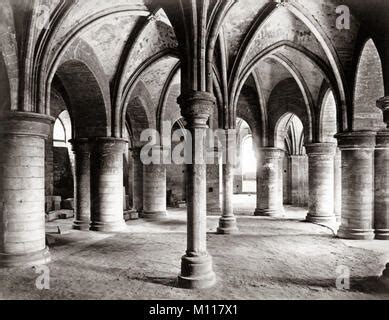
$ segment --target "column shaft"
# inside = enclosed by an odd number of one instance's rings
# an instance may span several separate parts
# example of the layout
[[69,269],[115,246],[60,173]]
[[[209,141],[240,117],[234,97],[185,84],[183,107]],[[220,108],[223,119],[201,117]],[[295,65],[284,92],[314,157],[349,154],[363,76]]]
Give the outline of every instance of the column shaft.
[[283,187],[282,160],[284,153],[282,150],[275,148],[261,148],[259,154],[257,161],[258,161],[257,179],[257,208],[255,212],[255,216],[282,216],[284,212],[283,205]]
[[221,194],[220,185],[220,168],[221,164],[219,160],[219,152],[217,147],[213,151],[213,163],[208,163],[207,166],[207,212],[214,214],[220,214],[222,210],[221,209],[221,205],[220,192]]
[[97,138],[95,142],[91,156],[91,195],[91,209],[92,213],[91,222],[91,230],[96,231],[113,232],[122,230],[126,227],[123,217],[123,155],[126,141],[114,138]]
[[140,217],[147,219],[158,219],[167,217],[166,206],[166,169],[165,165],[161,164],[150,164],[143,166],[143,211]]
[[75,219],[73,223],[73,229],[78,230],[89,230],[90,226],[91,206],[90,197],[91,199],[90,180],[90,144],[88,139],[76,139],[71,141],[73,146],[73,150],[75,155],[75,193],[74,191],[75,199]]
[[376,239],[383,240],[389,240],[389,130],[377,132],[377,144],[375,152],[375,226]]
[[204,141],[206,134],[207,122],[215,104],[215,99],[213,95],[208,93],[195,91],[182,96],[178,100],[182,110],[182,114],[187,122],[188,129],[191,133],[192,137],[191,141],[192,145],[192,163],[187,165],[186,174],[187,172],[187,250],[185,256],[182,257],[181,269],[181,273],[178,278],[178,282],[181,287],[197,289],[210,287],[215,283],[216,277],[212,267],[212,257],[207,253],[206,238],[206,166],[204,156]]
[[334,207],[335,215],[337,222],[341,222],[341,207],[342,199],[341,195],[342,193],[342,177],[341,170],[342,172],[341,165],[341,152],[339,148],[337,148],[334,165]]
[[373,220],[374,212],[374,162],[375,132],[363,131],[359,132],[350,132],[336,135],[342,154],[342,202],[341,225],[338,234],[339,237],[348,239],[365,240],[374,238]]
[[219,226],[216,231],[220,234],[227,234],[236,233],[238,230],[237,225],[236,218],[234,214],[233,197],[234,170],[234,164],[228,162],[223,165],[223,201],[222,216],[219,221]]
[[306,146],[309,162],[309,211],[307,217],[307,221],[315,223],[327,223],[336,221],[334,209],[334,159],[337,145],[329,143],[318,143]]
[[0,123],[0,201],[1,205],[0,210],[0,266],[4,267],[27,266],[44,264],[50,261],[50,255],[45,240],[45,142],[54,119],[51,117],[33,113],[21,112],[9,112]]
[[133,186],[133,206],[134,210],[138,212],[139,214],[142,213],[143,209],[143,164],[140,157],[141,147],[137,147],[132,149],[133,153],[132,151],[134,161],[133,168],[133,175],[134,179]]

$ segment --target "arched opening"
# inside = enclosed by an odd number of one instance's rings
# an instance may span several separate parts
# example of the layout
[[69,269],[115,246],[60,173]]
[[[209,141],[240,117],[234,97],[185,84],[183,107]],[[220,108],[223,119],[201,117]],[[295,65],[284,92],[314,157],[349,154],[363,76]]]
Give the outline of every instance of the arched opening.
[[376,105],[376,101],[383,97],[385,95],[384,88],[384,83],[382,67],[382,63],[378,52],[373,40],[369,39],[366,43],[360,55],[356,78],[354,93],[354,99],[353,128],[355,131],[362,130],[378,130],[383,129],[386,127],[383,121],[382,111],[379,110]]
[[109,106],[106,105],[106,100],[103,95],[101,87],[97,79],[89,67],[81,61],[75,60],[71,60],[63,63],[58,69],[54,78],[54,82],[61,88],[60,92],[62,97],[66,102],[68,111],[73,121],[73,137],[77,138],[100,137],[105,137],[109,135],[108,128],[108,122],[107,118]]
[[[335,137],[336,133],[338,133],[336,103],[333,92],[330,88],[324,96],[321,108],[320,129],[320,141],[324,143],[333,143],[337,145],[337,140]],[[336,153],[334,160],[334,210],[338,221],[340,221],[341,215],[341,195],[342,191],[341,164],[341,152],[338,147]]]
[[304,146],[304,127],[300,118],[296,115],[294,113],[288,112],[280,118],[276,127],[275,136],[276,147],[284,151],[285,155],[283,159],[283,198],[284,204],[299,207],[307,207],[308,203],[308,160]]
[[59,197],[64,200],[74,198],[74,156],[71,145],[69,141],[72,136],[72,131],[70,115],[66,109],[59,114],[54,124],[53,131],[53,195]]
[[257,162],[254,146],[253,134],[247,122],[241,119],[238,119],[239,127],[239,132],[238,134],[240,138],[238,142],[239,143],[238,147],[239,153],[238,160],[239,158],[238,165],[241,167],[237,170],[241,171],[242,177],[242,193],[249,194],[256,194],[256,184]]
[[73,216],[74,206],[74,200],[75,170],[75,157],[70,140],[83,138],[104,137],[108,135],[107,105],[99,82],[92,71],[85,63],[78,60],[70,60],[62,63],[57,70],[50,85],[50,99],[49,109],[50,115],[56,119],[46,145],[45,173],[46,195],[46,211],[49,221],[60,217],[54,213],[64,209],[69,211],[64,217],[69,218]]
[[[186,168],[185,164],[178,164],[173,161],[172,164],[166,165],[167,203],[168,207],[181,207],[185,206],[187,197],[186,190]],[[171,150],[174,151],[175,149],[180,152],[180,157],[184,156],[184,150],[179,147],[185,141],[184,120],[181,118],[174,122],[171,131]]]

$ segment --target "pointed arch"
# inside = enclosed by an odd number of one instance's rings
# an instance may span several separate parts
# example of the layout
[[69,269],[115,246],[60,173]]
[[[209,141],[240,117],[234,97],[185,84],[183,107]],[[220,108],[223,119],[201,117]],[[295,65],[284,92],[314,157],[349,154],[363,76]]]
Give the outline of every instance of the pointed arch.
[[74,137],[80,138],[99,137],[104,137],[108,135],[109,131],[109,124],[107,116],[107,110],[102,90],[97,79],[92,71],[84,62],[77,60],[68,60],[58,67],[56,75],[61,83],[67,95],[69,102],[68,110],[74,122]]
[[376,101],[385,96],[384,83],[381,58],[372,39],[368,39],[365,43],[360,54],[356,73],[353,100],[353,105],[352,124],[353,130],[373,129],[378,130],[386,127],[383,121],[382,111],[376,107]]

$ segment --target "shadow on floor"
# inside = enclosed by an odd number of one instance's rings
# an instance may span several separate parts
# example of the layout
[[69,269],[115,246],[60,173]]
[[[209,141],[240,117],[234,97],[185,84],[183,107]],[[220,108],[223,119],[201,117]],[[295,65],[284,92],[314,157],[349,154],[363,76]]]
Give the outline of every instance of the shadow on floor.
[[280,278],[272,277],[270,280],[276,282],[280,285],[295,285],[305,287],[307,287],[311,290],[336,290],[369,294],[389,294],[388,289],[382,285],[379,281],[378,277],[354,277],[350,278],[350,290],[343,289],[345,290],[337,289],[336,286],[336,279],[312,279],[290,278]]
[[169,287],[178,288],[177,278],[175,276],[174,278],[170,277],[154,277],[144,276],[142,279],[142,281],[149,283],[161,285]]
[[175,226],[186,225],[186,221],[184,220],[172,219],[168,219],[168,218],[164,220],[150,220],[146,221],[155,225],[162,226]]

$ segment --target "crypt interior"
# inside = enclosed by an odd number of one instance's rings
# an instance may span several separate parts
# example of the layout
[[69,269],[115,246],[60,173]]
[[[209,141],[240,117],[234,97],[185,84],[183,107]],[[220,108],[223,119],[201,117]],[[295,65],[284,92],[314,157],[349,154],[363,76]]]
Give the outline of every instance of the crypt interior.
[[[389,1],[382,0],[0,0],[0,299],[389,299],[389,96]],[[222,163],[217,148],[214,164],[143,164],[140,154],[146,143],[140,137],[145,130],[153,129],[161,133],[165,122],[174,130],[204,131],[209,129],[235,132],[237,143],[233,146],[236,163]],[[36,268],[45,264],[50,271],[50,290],[40,290],[35,286]],[[351,288],[336,287],[343,270],[347,270]],[[339,17],[346,14],[349,8],[349,18],[339,27]],[[171,138],[173,147],[180,142]]]

